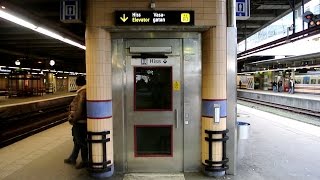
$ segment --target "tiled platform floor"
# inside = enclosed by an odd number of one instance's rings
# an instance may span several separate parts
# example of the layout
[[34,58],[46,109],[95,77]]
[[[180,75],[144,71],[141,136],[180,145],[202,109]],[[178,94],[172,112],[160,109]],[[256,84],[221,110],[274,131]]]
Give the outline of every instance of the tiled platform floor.
[[[250,123],[250,138],[246,140],[239,140],[238,165],[238,172],[236,176],[229,175],[220,179],[251,180],[320,180],[320,127],[302,123],[247,107],[238,105],[239,119]],[[40,133],[4,148],[0,149],[0,179],[13,180],[40,180],[81,179],[79,180],[92,179],[88,175],[86,170],[77,170],[71,166],[63,163],[63,159],[70,153],[72,146],[72,139],[70,133],[71,126],[67,123],[65,123]],[[184,175],[179,174],[178,178],[183,178],[187,180],[206,180],[213,179],[204,176],[200,173],[184,173]],[[116,180],[122,180],[124,175],[117,174],[109,179]],[[125,180],[137,179],[134,176],[126,175]],[[156,180],[163,179],[163,176],[153,177],[148,179]],[[175,180],[173,177],[169,179]]]

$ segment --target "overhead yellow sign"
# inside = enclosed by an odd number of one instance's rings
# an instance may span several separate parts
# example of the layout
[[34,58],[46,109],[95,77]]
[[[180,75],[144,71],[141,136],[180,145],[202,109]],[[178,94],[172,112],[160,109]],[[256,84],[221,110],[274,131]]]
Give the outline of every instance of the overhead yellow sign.
[[180,91],[180,81],[173,81],[173,90],[176,91]]
[[189,23],[190,21],[190,14],[188,13],[182,13],[181,16],[181,22],[184,23]]

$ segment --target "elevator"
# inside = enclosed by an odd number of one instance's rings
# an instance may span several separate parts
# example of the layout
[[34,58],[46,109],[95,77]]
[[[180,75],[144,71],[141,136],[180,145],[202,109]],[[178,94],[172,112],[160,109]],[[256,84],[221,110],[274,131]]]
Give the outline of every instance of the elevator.
[[201,165],[200,155],[201,149],[200,137],[201,115],[201,37],[199,33],[112,33],[112,86],[113,100],[114,143],[115,161],[115,169],[124,172],[177,172],[198,171]]

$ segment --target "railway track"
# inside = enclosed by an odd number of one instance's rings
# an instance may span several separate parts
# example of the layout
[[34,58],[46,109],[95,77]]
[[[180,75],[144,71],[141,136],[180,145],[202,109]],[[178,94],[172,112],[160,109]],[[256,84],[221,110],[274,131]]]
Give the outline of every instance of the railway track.
[[316,117],[320,117],[320,112],[316,112],[304,109],[292,107],[268,102],[255,100],[241,97],[236,98],[239,100],[240,100],[253,103],[267,106],[280,109],[289,111],[301,114],[303,114]]
[[64,105],[65,106],[58,106],[40,110],[39,111],[26,114],[21,114],[10,117],[6,119],[2,119],[1,121],[0,148],[11,144],[32,135],[52,127],[67,121],[68,111],[68,106]]

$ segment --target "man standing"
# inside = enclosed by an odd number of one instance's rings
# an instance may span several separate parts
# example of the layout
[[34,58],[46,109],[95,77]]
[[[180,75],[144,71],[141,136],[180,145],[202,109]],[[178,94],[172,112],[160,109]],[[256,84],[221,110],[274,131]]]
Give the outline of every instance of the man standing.
[[290,94],[294,94],[294,83],[293,79],[290,79],[289,86],[289,92]]
[[[69,115],[68,120],[73,126],[72,131],[74,138],[74,148],[72,153],[69,158],[65,160],[65,163],[74,164],[78,155],[79,150],[79,146],[81,150],[81,154],[82,162],[76,165],[76,168],[79,169],[86,167],[88,163],[88,149],[86,140],[87,136],[87,119],[86,98],[86,81],[84,76],[79,76],[76,80],[76,84],[78,88],[77,93],[77,94],[70,105],[70,111]],[[72,163],[67,162],[69,159]]]

